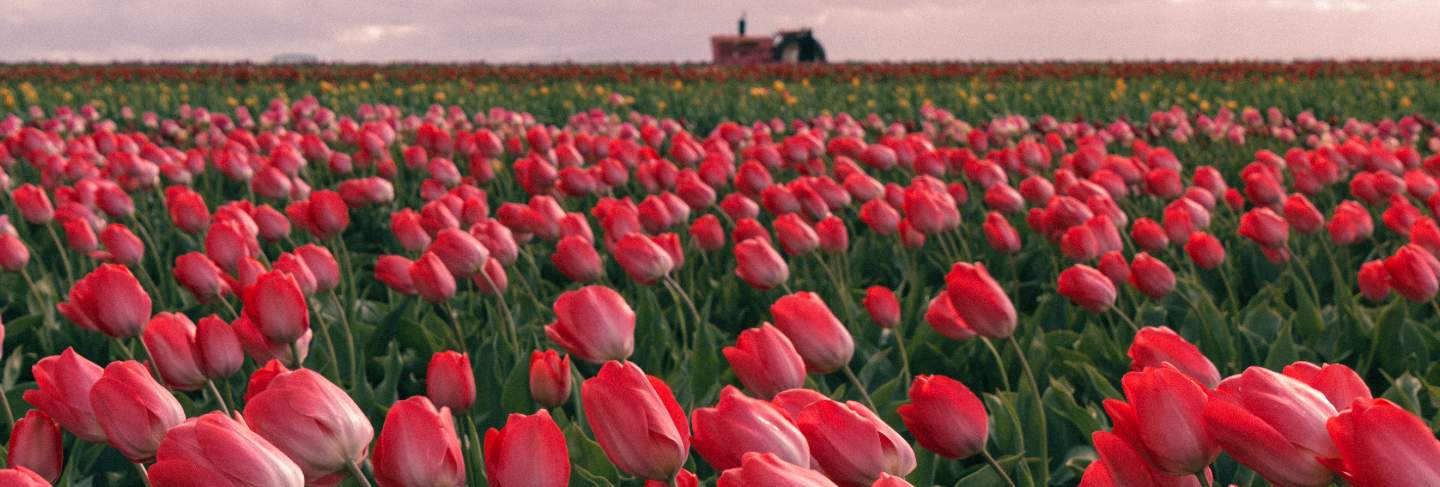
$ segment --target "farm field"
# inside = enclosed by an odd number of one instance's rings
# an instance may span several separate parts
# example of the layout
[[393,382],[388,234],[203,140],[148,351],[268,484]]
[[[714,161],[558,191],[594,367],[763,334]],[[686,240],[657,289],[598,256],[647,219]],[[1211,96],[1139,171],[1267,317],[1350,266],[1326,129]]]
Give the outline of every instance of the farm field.
[[1440,126],[1440,62],[1356,62],[710,65],[0,65],[0,392],[5,456],[0,485],[441,486],[1357,486],[1440,485]]

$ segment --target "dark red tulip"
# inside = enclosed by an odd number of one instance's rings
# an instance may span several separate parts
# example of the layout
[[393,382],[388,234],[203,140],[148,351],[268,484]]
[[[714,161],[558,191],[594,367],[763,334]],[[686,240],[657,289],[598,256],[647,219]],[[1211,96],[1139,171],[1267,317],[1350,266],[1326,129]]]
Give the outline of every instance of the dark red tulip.
[[906,427],[922,446],[946,458],[957,459],[969,457],[983,450],[988,436],[988,417],[983,404],[978,397],[960,382],[945,376],[920,375],[915,377],[909,393],[910,403],[899,407],[898,412]]
[[871,286],[867,291],[863,303],[874,324],[881,328],[892,328],[899,324],[901,317],[900,304],[893,291],[883,286]]
[[1175,275],[1164,262],[1151,256],[1145,252],[1141,252],[1134,257],[1131,264],[1130,283],[1137,289],[1151,298],[1158,300],[1163,298],[1175,289]]
[[1113,305],[1117,297],[1117,292],[1114,284],[1110,282],[1109,278],[1094,268],[1081,264],[1076,264],[1061,273],[1058,280],[1058,292],[1075,304],[1095,313],[1103,313]]

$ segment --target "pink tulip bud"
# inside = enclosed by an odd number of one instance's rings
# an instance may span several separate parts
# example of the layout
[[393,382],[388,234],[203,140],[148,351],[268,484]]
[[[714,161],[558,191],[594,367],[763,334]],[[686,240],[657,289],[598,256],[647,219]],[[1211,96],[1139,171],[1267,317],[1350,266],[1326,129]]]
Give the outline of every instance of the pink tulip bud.
[[146,463],[153,459],[164,435],[168,430],[184,421],[185,414],[179,402],[163,387],[154,380],[144,366],[134,361],[118,361],[109,364],[90,390],[90,401],[94,409],[97,421],[105,433],[109,444],[134,463]]
[[61,432],[58,426],[49,416],[37,409],[31,409],[24,417],[17,420],[12,429],[7,449],[7,465],[11,467],[23,467],[32,471],[52,484],[59,479],[63,466],[63,446]]
[[1076,264],[1061,273],[1058,280],[1058,292],[1073,303],[1094,313],[1103,313],[1114,305],[1117,295],[1116,288],[1109,278],[1094,268],[1081,264]]
[[557,298],[553,306],[557,321],[545,327],[546,336],[569,353],[584,361],[598,364],[613,360],[624,360],[633,353],[634,343],[635,313],[619,293],[605,286],[594,285],[567,292]]
[[789,278],[789,268],[786,262],[770,245],[765,239],[748,239],[739,242],[734,246],[733,251],[736,261],[736,274],[748,284],[757,289],[766,290],[771,289],[784,283]]
[[243,423],[218,412],[213,412],[188,420],[165,433],[156,455],[156,463],[149,468],[149,481],[155,486],[188,485],[197,482],[205,482],[210,485],[258,486],[296,486],[304,484],[304,476],[299,467],[271,443],[251,430]]
[[463,412],[468,410],[475,402],[476,386],[472,368],[468,355],[451,351],[442,351],[434,354],[429,362],[426,379],[426,396],[438,407],[448,408],[453,411]]
[[57,309],[65,317],[81,327],[96,330],[115,338],[126,338],[136,336],[150,316],[152,300],[126,267],[114,264],[104,264],[79,280],[71,287],[67,301],[58,304]]
[[809,373],[828,374],[848,365],[854,351],[854,344],[850,333],[818,295],[802,291],[782,297],[773,303],[770,309],[775,325],[792,343],[804,362]]
[[511,414],[501,430],[492,428],[486,432],[483,450],[484,454],[486,478],[492,487],[564,487],[569,485],[571,468],[565,436],[546,410],[541,409],[532,415]]
[[604,271],[601,259],[590,240],[577,235],[571,235],[561,239],[556,246],[556,250],[551,256],[552,263],[567,277],[576,283],[584,283],[597,281],[603,276]]
[[689,428],[683,411],[675,400],[669,387],[660,379],[647,375],[634,363],[610,361],[604,365],[596,376],[585,381],[582,387],[582,401],[586,419],[595,438],[611,462],[625,473],[650,480],[669,480],[677,474],[688,456],[690,444]]
[[529,387],[532,399],[542,406],[549,408],[555,408],[564,404],[570,396],[572,380],[570,360],[568,356],[562,356],[553,350],[537,351],[532,352],[529,367]]
[[347,465],[363,460],[374,434],[372,426],[362,411],[344,391],[308,368],[275,374],[263,388],[247,400],[244,410],[244,418],[255,433],[267,440],[299,466],[308,483],[347,469]]
[[193,391],[202,388],[207,380],[201,369],[199,352],[196,342],[196,327],[184,314],[161,312],[149,321],[142,335],[142,341],[162,380],[170,387],[178,390]]
[[395,403],[387,414],[372,457],[372,463],[377,483],[383,486],[413,486],[458,487],[466,485],[465,455],[461,448],[450,410],[444,407],[437,408],[424,396],[415,396]]
[[408,269],[409,278],[416,291],[424,300],[433,304],[444,302],[455,295],[457,288],[456,280],[438,256],[431,252],[426,252],[422,257],[414,262]]
[[990,275],[983,264],[956,263],[946,277],[946,293],[952,303],[965,303],[965,306],[956,306],[955,310],[968,326],[977,333],[988,338],[997,339],[1009,337],[1017,325],[1017,317],[1014,307],[1005,291]]
[[299,284],[293,276],[281,271],[271,271],[260,276],[256,283],[245,290],[244,299],[243,314],[259,331],[267,340],[281,344],[291,344],[309,331],[309,310]]
[[38,387],[24,392],[24,400],[53,419],[73,435],[82,440],[93,443],[106,442],[106,433],[97,422],[90,400],[90,390],[103,373],[101,368],[78,354],[70,347],[60,354],[43,358],[30,368]]

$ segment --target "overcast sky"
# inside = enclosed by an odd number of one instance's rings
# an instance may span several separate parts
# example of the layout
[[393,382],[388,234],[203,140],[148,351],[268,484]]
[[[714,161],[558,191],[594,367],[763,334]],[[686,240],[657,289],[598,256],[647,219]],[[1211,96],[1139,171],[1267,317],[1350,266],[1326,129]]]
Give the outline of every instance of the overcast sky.
[[534,62],[704,61],[709,58],[709,35],[733,32],[740,12],[748,11],[751,34],[801,26],[812,27],[834,60],[1236,59],[1395,57],[1440,57],[1440,0],[968,0],[964,1],[746,0],[735,1],[583,0],[480,1],[324,0],[289,1],[269,0],[0,0],[0,60],[108,61],[113,60],[266,60],[282,52],[312,53],[328,61],[483,61],[495,63]]

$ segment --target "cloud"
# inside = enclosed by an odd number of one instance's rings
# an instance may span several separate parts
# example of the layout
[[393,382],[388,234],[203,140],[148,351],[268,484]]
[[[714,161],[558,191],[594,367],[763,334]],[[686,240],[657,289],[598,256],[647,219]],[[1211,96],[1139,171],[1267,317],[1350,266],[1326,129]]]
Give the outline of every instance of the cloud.
[[834,60],[977,60],[1218,58],[1435,57],[1440,55],[1440,0],[893,0],[882,3],[858,0],[738,0],[730,2],[675,2],[659,0],[549,0],[507,1],[417,0],[397,3],[380,0],[250,0],[244,1],[106,0],[0,0],[0,60],[106,61],[111,60],[265,60],[281,52],[307,52],[332,61],[643,62],[702,61],[709,57],[709,35],[733,32],[739,13],[747,12],[751,34],[804,26],[812,27]]

